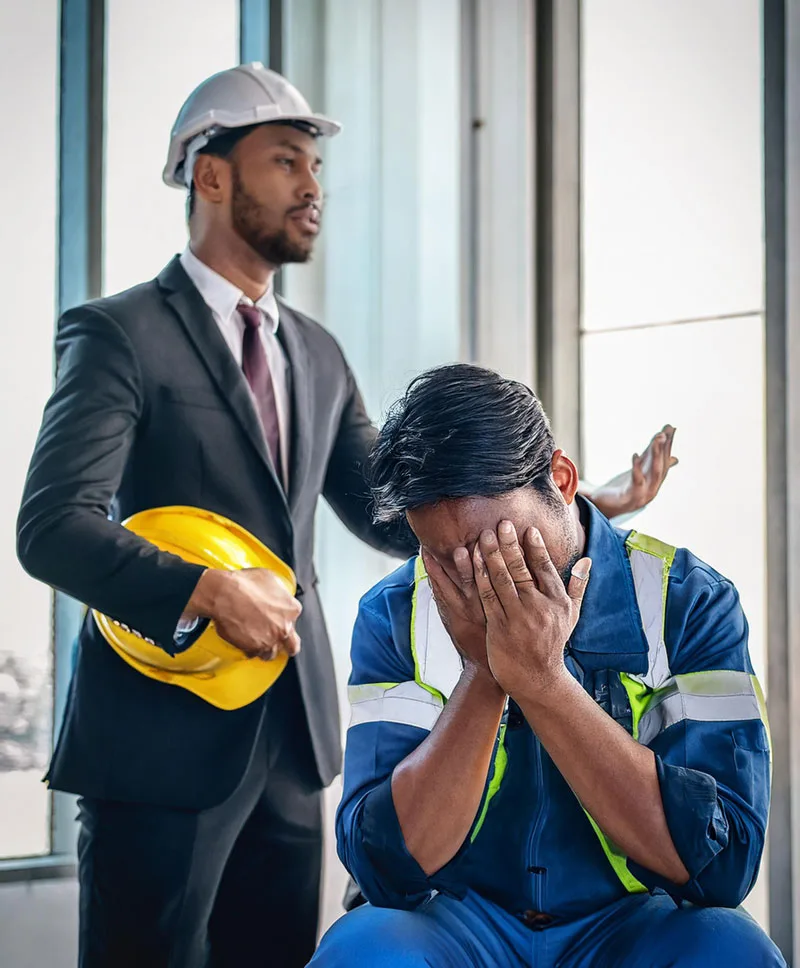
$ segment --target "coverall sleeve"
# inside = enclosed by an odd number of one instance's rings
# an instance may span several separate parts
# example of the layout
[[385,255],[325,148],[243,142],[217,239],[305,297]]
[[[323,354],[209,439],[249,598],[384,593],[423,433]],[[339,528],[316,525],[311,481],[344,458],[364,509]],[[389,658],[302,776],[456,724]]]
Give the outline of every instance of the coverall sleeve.
[[414,664],[410,653],[408,615],[392,618],[380,597],[362,601],[354,629],[352,645],[352,670],[349,686],[350,697],[366,697],[353,705],[353,715],[346,739],[343,798],[335,820],[339,858],[358,884],[366,900],[376,906],[412,909],[428,896],[433,885],[406,848],[392,799],[391,776],[394,768],[424,741],[430,729],[408,724],[416,717],[425,718],[434,698],[414,682]]
[[764,844],[770,797],[770,744],[763,696],[752,669],[748,651],[748,626],[734,585],[696,568],[681,581],[669,586],[666,628],[666,640],[679,643],[671,661],[671,679],[655,692],[639,725],[640,739],[654,751],[666,819],[675,847],[692,879],[680,888],[630,861],[631,870],[648,888],[662,887],[674,897],[705,906],[737,907],[755,884]]

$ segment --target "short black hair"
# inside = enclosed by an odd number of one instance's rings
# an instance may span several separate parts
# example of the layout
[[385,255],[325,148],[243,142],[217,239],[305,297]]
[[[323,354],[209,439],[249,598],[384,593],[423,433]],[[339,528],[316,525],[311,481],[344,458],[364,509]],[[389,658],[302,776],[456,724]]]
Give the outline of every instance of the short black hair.
[[526,385],[503,377],[491,370],[468,364],[452,364],[428,370],[413,381],[402,398],[391,409],[375,443],[367,469],[374,503],[373,513],[376,523],[398,520],[406,511],[447,499],[497,496],[529,485],[555,503],[556,493],[550,474],[555,445],[549,421],[535,393]]
[[[310,123],[299,121],[279,121],[275,122],[263,122],[236,128],[225,129],[219,134],[215,136],[197,152],[198,156],[204,154],[222,158],[228,158],[238,143],[253,131],[264,124],[272,124],[295,128],[314,137],[318,137],[320,133],[318,129]],[[195,198],[194,179],[188,188],[187,207],[187,219],[191,219],[195,206]]]

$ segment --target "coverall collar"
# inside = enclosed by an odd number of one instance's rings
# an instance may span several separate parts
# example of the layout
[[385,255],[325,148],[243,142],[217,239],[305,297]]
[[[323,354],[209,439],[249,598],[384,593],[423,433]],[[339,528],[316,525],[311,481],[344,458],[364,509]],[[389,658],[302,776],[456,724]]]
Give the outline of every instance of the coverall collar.
[[629,531],[616,530],[592,503],[579,497],[582,521],[586,528],[587,543],[584,554],[592,559],[592,567],[582,606],[580,619],[569,642],[571,650],[577,653],[581,666],[593,668],[621,669],[633,673],[646,672],[648,647],[642,626],[635,595],[632,572],[625,544]]

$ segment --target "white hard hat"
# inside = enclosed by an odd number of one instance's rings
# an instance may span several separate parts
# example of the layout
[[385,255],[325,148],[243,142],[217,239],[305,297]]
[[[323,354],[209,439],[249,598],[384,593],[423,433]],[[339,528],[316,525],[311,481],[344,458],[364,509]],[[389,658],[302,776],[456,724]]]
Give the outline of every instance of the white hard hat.
[[227,130],[264,123],[297,122],[307,126],[312,133],[332,137],[342,129],[339,123],[313,112],[302,94],[281,75],[256,62],[235,67],[215,74],[200,84],[189,96],[182,107],[172,129],[167,161],[163,173],[163,181],[171,187],[184,188],[191,186],[193,166],[197,152],[216,136]]

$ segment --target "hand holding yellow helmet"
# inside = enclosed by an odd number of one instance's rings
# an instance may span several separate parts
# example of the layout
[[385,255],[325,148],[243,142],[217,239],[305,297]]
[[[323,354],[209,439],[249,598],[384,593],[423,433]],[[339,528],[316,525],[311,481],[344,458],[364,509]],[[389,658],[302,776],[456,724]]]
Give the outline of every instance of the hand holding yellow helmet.
[[[188,649],[172,656],[134,631],[95,610],[93,616],[103,636],[122,659],[138,671],[153,679],[187,689],[218,708],[229,710],[240,708],[255,701],[269,689],[285,668],[288,658],[283,652],[270,661],[249,657],[222,638],[211,622]],[[270,569],[293,596],[297,587],[295,576],[291,569],[256,538],[234,522],[218,514],[197,508],[175,506],[147,510],[134,515],[123,523],[126,528],[162,549],[193,563],[226,570],[255,568]]]

